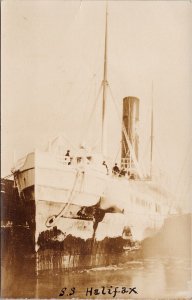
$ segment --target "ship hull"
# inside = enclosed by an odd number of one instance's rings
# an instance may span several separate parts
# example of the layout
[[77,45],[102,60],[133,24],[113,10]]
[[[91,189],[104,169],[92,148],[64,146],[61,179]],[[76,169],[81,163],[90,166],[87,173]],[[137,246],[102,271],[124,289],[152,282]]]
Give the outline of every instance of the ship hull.
[[129,180],[125,178],[114,177],[109,178],[107,185],[106,192],[106,196],[102,198],[100,204],[100,208],[105,210],[112,206],[111,204],[118,207],[119,209],[123,211],[125,220],[124,227],[129,227],[131,231],[132,235],[135,240],[141,241],[157,232],[162,226],[167,215],[169,210],[169,206],[167,194],[163,194],[161,190],[156,187],[153,183],[149,181]]
[[162,200],[162,195],[153,189],[146,182],[138,181],[131,181],[126,178],[113,177],[91,169],[79,169],[71,166],[57,167],[52,163],[50,155],[46,157],[41,153],[28,155],[22,168],[15,174],[15,178],[25,209],[26,221],[31,229],[37,250],[41,245],[45,235],[58,242],[63,242],[69,236],[86,240],[91,239],[101,241],[106,238],[111,238],[122,237],[128,240],[134,240],[141,241],[147,237],[157,232],[162,225],[167,214],[167,206]]
[[[47,221],[55,215],[61,210],[63,205],[60,203],[45,201],[36,201],[36,241],[38,247],[41,246],[42,240],[46,231],[46,233],[50,232],[52,241],[62,242],[69,236],[79,239],[85,240],[93,239],[99,241],[103,240],[106,237],[112,238],[122,236],[124,222],[124,218],[123,214],[119,213],[111,213],[107,213],[96,206],[87,207],[83,207],[75,205],[71,205],[69,208],[68,215],[62,215],[55,219],[52,226],[47,226]],[[84,210],[86,214],[81,214]],[[98,221],[97,217],[101,218]]]
[[[22,166],[15,174],[15,179],[23,205],[25,213],[25,218],[27,223],[31,229],[37,250],[44,232],[50,231],[59,232],[60,234],[56,234],[52,239],[63,241],[67,236],[71,236],[85,240],[90,239],[102,240],[106,237],[114,237],[121,236],[124,221],[122,213],[116,208],[108,210],[104,210],[99,207],[101,199],[104,195],[106,187],[106,174],[97,170],[89,168],[76,168],[72,166],[64,166],[56,165],[51,156],[46,153],[36,152],[28,155],[25,160]],[[113,218],[109,217],[113,213]]]

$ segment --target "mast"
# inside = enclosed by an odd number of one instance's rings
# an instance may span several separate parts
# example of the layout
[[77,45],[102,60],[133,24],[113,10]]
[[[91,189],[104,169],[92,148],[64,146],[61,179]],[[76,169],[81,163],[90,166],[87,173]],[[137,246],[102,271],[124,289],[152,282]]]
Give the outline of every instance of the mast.
[[153,80],[152,82],[152,93],[151,108],[151,142],[150,157],[150,177],[152,180],[153,162],[153,143],[154,139],[153,126],[154,121],[153,118]]
[[105,118],[106,104],[106,89],[108,84],[107,79],[107,52],[108,34],[108,5],[106,0],[106,5],[105,24],[105,38],[104,57],[104,62],[103,79],[102,84],[103,88],[102,107],[102,124],[101,143],[101,149],[102,153],[105,153],[106,141],[105,136],[106,132],[106,122]]

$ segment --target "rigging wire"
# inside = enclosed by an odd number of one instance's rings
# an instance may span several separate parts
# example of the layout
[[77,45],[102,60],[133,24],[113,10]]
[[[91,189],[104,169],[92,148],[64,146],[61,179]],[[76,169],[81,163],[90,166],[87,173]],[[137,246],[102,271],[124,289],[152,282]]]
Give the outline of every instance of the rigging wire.
[[[75,22],[78,16],[81,9],[82,1],[83,0],[80,0],[79,7],[78,6],[77,10],[74,15],[70,24],[66,30],[65,35],[66,40],[68,35],[72,36],[70,35],[70,31],[72,27],[72,26]],[[67,95],[64,96],[67,97],[68,97],[72,90],[72,86],[74,85],[74,81],[70,86],[68,90]],[[79,66],[79,68],[77,72],[76,73],[76,77],[74,78],[77,78],[80,72],[81,68],[81,66]]]
[[166,171],[165,160],[165,159],[162,154],[159,148],[157,141],[157,139],[155,140],[154,138],[154,148],[156,145],[157,152],[156,152],[158,155],[160,159],[161,164],[161,168],[159,165],[159,167],[162,171],[162,166],[164,171],[165,169]]
[[50,151],[51,151],[51,148],[54,143],[57,139],[60,139],[60,142],[62,138],[66,143],[67,141],[67,143],[70,147],[71,148],[75,151],[77,151],[77,147],[63,134],[59,134],[53,138],[49,140],[48,145],[48,146],[47,150]]
[[[70,85],[65,95],[64,96],[66,99],[69,98],[69,97],[74,89],[74,85],[77,83],[77,79],[79,75],[81,70],[81,66],[79,66],[78,70],[75,75],[74,80],[71,82],[67,82],[69,85],[70,83]],[[65,118],[72,114],[69,114],[67,111],[66,113],[61,115]],[[71,103],[72,107],[73,107],[73,106],[76,102],[76,96],[73,100],[72,98],[72,105]],[[74,112],[72,111],[71,111],[72,113]]]
[[89,126],[92,120],[93,115],[98,101],[100,95],[102,90],[102,83],[101,83],[96,97],[92,108],[91,115],[90,113],[89,118],[87,124],[87,125],[83,133],[80,138],[81,142],[84,136],[85,137],[88,132],[87,129]]
[[[72,106],[70,107],[74,107],[74,105],[77,101],[78,99],[82,97],[87,90],[87,89],[91,82],[93,78],[91,77],[88,82],[86,86],[81,90],[80,94],[79,94],[75,97],[73,99],[70,104]],[[71,110],[71,111],[66,113],[66,114],[63,115],[63,118],[70,117],[75,111],[72,109]]]
[[[118,150],[113,163],[114,165],[116,163],[119,153],[121,149],[121,144],[120,145],[118,148]],[[121,143],[121,141],[119,142]]]
[[[99,59],[101,46],[101,42],[99,39],[99,44],[97,48],[99,50],[95,53],[97,54],[95,57],[93,64],[92,63],[93,67],[92,69],[86,60],[86,65],[89,69],[91,74],[91,78],[87,85],[89,85],[92,80],[96,74],[100,72],[101,68],[101,66],[97,64],[97,63]],[[86,91],[86,87],[85,90],[82,91],[80,95],[78,93],[78,96],[73,99],[72,102],[71,106],[73,107],[73,106],[79,98],[80,97],[84,94],[84,91]],[[73,91],[72,87],[73,87],[75,83],[75,79],[74,82],[73,82],[68,90],[67,95],[64,97],[68,97],[71,93]],[[74,110],[71,110],[71,112],[64,115],[65,119],[67,117],[69,117],[73,114]],[[79,74],[81,70],[81,65],[78,70],[75,75],[76,75],[75,78],[78,78]],[[81,1],[79,8],[80,9],[82,4],[82,0]],[[94,70],[94,72],[91,71]],[[92,75],[93,73],[94,75]]]
[[[78,70],[75,74],[75,77],[66,94],[65,97],[69,97],[69,96],[74,89],[73,89],[75,82],[79,75],[82,68],[83,67],[79,66]],[[81,0],[79,4],[79,6],[69,27],[68,28],[67,36],[70,32],[70,30],[73,24],[76,20],[81,9],[83,0]],[[92,68],[96,71],[93,73],[97,73],[101,67],[101,66],[96,67],[98,66],[96,64],[98,60],[98,54],[95,58],[94,63],[94,68]],[[62,116],[66,119],[66,118],[71,116],[72,115],[74,111],[72,109],[70,113],[68,112]],[[73,107],[73,106],[76,102],[76,101],[79,97],[79,95],[73,99],[72,100],[71,106]],[[101,42],[99,42],[98,50],[99,48],[100,50],[101,46]],[[100,53],[101,52],[97,51],[96,54]],[[90,66],[88,64],[89,68],[91,70]],[[85,92],[81,92],[81,96],[83,93]],[[92,75],[91,76],[91,81],[92,79]],[[90,73],[93,74],[92,72]],[[89,82],[88,83],[89,85]]]
[[82,111],[82,115],[81,118],[82,116],[82,121],[80,127],[81,128],[83,127],[85,119],[86,113],[87,115],[86,109],[87,111],[87,106],[90,100],[90,96],[92,87],[92,83],[91,85],[93,78],[94,80],[94,74],[93,77],[92,77],[88,92],[87,91],[87,96],[85,101],[84,102],[82,106],[83,106],[84,104],[84,109],[83,111],[83,107],[82,107],[83,113]]
[[[141,159],[145,159],[143,158],[145,157],[147,152],[149,148],[149,146],[151,142],[151,138],[149,137],[145,143],[145,147],[144,148],[143,153],[141,153]],[[143,126],[143,128],[147,128],[147,126],[149,118],[149,112],[150,114],[149,107],[146,114],[146,115],[144,119]]]

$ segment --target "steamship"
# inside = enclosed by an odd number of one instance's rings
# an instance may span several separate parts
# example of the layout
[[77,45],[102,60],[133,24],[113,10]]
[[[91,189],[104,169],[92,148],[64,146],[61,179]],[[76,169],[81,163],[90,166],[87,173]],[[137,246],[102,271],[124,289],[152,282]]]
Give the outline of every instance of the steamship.
[[155,232],[162,226],[169,211],[169,201],[167,192],[161,189],[149,178],[144,175],[139,165],[138,158],[138,147],[139,137],[137,131],[137,127],[139,120],[139,98],[132,96],[123,98],[122,135],[121,164],[120,166],[121,172],[113,172],[105,152],[106,126],[105,110],[107,98],[107,91],[109,84],[107,78],[107,22],[108,14],[106,9],[106,17],[103,79],[101,84],[102,88],[102,118],[101,151],[97,153],[81,146],[72,153],[67,151],[70,147],[61,135],[50,142],[46,151],[36,150],[18,161],[13,170],[14,179],[22,202],[26,222],[33,233],[36,246],[38,249],[40,237],[46,232],[52,232],[56,229],[61,234],[54,237],[59,241],[64,241],[68,235],[86,240],[90,239],[101,241],[107,237],[112,238],[119,237],[126,238],[131,235],[134,240],[141,241]]

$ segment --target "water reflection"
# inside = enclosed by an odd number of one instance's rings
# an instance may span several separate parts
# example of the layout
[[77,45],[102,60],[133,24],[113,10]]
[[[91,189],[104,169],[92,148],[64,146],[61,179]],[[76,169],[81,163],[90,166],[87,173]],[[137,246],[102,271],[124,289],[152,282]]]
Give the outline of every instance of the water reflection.
[[[16,230],[12,229],[3,232],[2,271],[2,297],[12,298],[68,298],[91,299],[95,298],[100,299],[111,299],[113,295],[94,295],[86,294],[87,289],[97,289],[101,290],[102,287],[110,288],[119,287],[119,291],[123,287],[131,288],[136,287],[138,294],[132,293],[121,294],[117,293],[116,299],[141,298],[168,298],[189,297],[190,269],[190,260],[182,257],[142,257],[142,252],[138,253],[127,253],[107,255],[108,254],[80,255],[66,255],[63,251],[49,250],[40,251],[36,255],[32,250],[32,246],[31,242],[28,238],[27,229],[20,228]],[[65,295],[59,296],[61,289],[66,287]],[[71,288],[75,288],[75,293],[71,296],[69,296]]]

